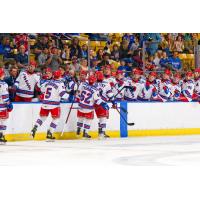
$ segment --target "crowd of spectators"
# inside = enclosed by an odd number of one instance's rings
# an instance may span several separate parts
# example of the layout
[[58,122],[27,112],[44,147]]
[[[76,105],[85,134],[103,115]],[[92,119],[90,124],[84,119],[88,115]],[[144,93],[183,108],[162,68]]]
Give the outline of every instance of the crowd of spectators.
[[[110,65],[112,69],[113,73],[118,70],[123,70],[126,77],[129,76],[134,68],[139,68],[145,73],[151,71],[155,71],[159,73],[167,69],[169,69],[174,72],[185,73],[189,70],[195,70],[193,64],[186,68],[184,67],[183,62],[180,58],[180,55],[185,54],[194,54],[194,46],[198,44],[199,34],[195,33],[169,33],[165,34],[157,33],[137,33],[133,34],[129,33],[119,34],[78,34],[74,33],[50,34],[0,34],[0,67],[5,67],[6,77],[6,81],[10,87],[12,87],[20,71],[26,70],[31,60],[37,62],[35,71],[38,73],[42,73],[47,67],[53,70],[62,69],[67,72],[74,69],[75,73],[82,71],[94,71],[101,70],[103,66]],[[13,101],[14,97],[11,92],[10,97]]]

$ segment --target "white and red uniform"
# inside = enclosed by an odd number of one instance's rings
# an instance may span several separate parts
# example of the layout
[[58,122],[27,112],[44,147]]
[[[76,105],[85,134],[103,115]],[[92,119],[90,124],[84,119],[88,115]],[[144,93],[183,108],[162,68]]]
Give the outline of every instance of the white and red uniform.
[[195,95],[195,99],[199,100],[200,98],[200,76],[199,78],[194,80],[195,85],[194,92]]
[[[101,81],[103,82],[98,82],[94,85],[97,89],[99,92],[101,99],[105,102],[109,102],[114,96],[113,91],[112,93],[112,89],[110,85],[107,81]],[[98,119],[99,118],[105,117],[108,118],[109,116],[109,111],[104,109],[103,107],[99,105],[95,105],[95,111]]]
[[172,80],[171,93],[171,98],[170,96],[171,101],[176,101],[180,99],[181,94],[182,90],[181,87],[181,83],[180,82],[178,83],[173,83],[173,82]]
[[[104,102],[102,100],[100,97],[99,92],[95,86],[87,83],[88,82],[82,82],[79,87],[78,95],[77,100],[79,103],[79,108],[77,112],[78,121],[77,122],[77,128],[79,131],[83,128],[86,133],[90,130],[91,123],[93,118],[94,118],[94,111],[95,105],[99,105]],[[95,79],[94,75],[93,78]]]
[[139,94],[138,95],[138,100],[143,101],[149,101],[153,100],[157,98],[158,91],[158,87],[157,80],[155,80],[152,82],[151,82],[147,80],[145,84],[143,86]]
[[42,100],[42,104],[40,112],[40,117],[36,122],[36,127],[41,126],[51,112],[51,115],[53,119],[51,123],[50,122],[50,127],[49,129],[52,134],[55,130],[57,126],[60,115],[61,114],[60,107],[61,98],[67,100],[69,95],[66,92],[65,87],[63,81],[53,79],[41,85],[41,92],[45,93],[44,94],[44,99]]
[[169,100],[170,100],[171,92],[172,85],[170,80],[166,80],[162,79],[164,80],[158,80],[158,97],[161,101],[165,102]]
[[120,80],[116,79],[115,82],[114,86],[113,84],[112,90],[116,100],[118,101],[122,101],[124,98],[125,93],[125,89],[121,89],[128,84],[126,83],[128,82],[123,81],[125,80]]
[[84,117],[89,119],[93,119],[94,117],[94,106],[95,104],[99,105],[103,102],[100,97],[99,92],[96,87],[95,87],[92,85],[90,85],[86,82],[82,82],[79,87],[79,93],[77,98],[79,103],[79,108],[77,116],[80,117]]
[[8,86],[6,82],[2,81],[0,81],[0,134],[1,132],[4,136],[4,132],[5,132],[7,128],[6,123],[9,116],[9,112],[12,111],[8,109],[8,104],[10,103],[8,90]]
[[16,96],[15,101],[21,101],[30,102],[32,99],[34,95],[34,90],[37,83],[40,79],[40,77],[36,74],[35,73],[31,74],[27,71],[22,71],[24,72],[21,72],[16,80],[15,85],[17,89],[16,92]]
[[181,101],[187,102],[191,102],[193,99],[193,97],[195,86],[194,80],[185,80],[182,85],[182,94],[180,98]]
[[137,101],[138,96],[141,92],[144,87],[144,82],[139,80],[135,81],[131,79],[130,79],[126,81],[126,85],[131,87],[133,89],[126,88],[124,94],[124,99],[128,101]]

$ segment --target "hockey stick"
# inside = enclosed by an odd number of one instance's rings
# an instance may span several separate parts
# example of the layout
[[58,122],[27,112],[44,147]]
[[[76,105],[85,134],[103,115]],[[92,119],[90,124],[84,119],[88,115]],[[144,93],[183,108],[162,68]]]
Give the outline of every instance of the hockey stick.
[[127,122],[127,121],[118,109],[119,108],[116,108],[117,112],[121,115],[120,116],[128,126],[134,126],[136,124],[134,122],[130,123]]
[[73,108],[73,105],[75,101],[74,100],[71,104],[67,117],[64,125],[63,128],[61,135],[62,138],[67,122],[68,124],[69,117]]
[[63,128],[61,135],[62,138],[67,122],[68,124],[69,117],[73,108],[73,106],[75,102],[76,96],[76,92],[77,92],[79,88],[79,84],[75,93],[73,102],[71,104],[67,117],[64,125]]

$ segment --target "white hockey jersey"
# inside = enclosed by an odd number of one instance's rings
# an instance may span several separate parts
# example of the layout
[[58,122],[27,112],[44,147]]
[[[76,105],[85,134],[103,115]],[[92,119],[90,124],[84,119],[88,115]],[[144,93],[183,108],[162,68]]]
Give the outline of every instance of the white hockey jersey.
[[8,87],[7,83],[3,81],[0,81],[0,111],[6,110],[7,108],[7,103],[9,102],[9,98]]
[[194,80],[195,86],[194,92],[200,97],[200,78],[196,79],[198,80]]
[[186,97],[189,102],[192,101],[195,87],[195,84],[193,80],[187,80],[189,81],[184,81],[182,85],[182,94]]
[[101,98],[104,102],[108,102],[110,100],[114,97],[114,92],[113,94],[112,89],[109,83],[105,81],[101,81],[103,82],[96,82],[94,86],[96,87],[99,92]]
[[172,85],[170,80],[159,80],[158,78],[158,95],[160,99],[164,102],[170,100],[171,93],[171,89]]
[[40,78],[37,74],[33,73],[35,74],[30,74],[26,71],[22,71],[24,72],[21,72],[16,80],[15,85],[17,88],[16,94],[21,97],[30,98],[32,98],[34,95],[34,90],[37,83],[38,81],[39,83]]
[[126,88],[128,89],[125,89],[124,95],[124,99],[128,101],[136,101],[138,97],[138,96],[141,92],[144,87],[144,81],[139,81],[141,80],[135,81],[131,79],[130,79],[126,81],[126,85],[132,87],[132,89]]
[[61,98],[67,100],[69,96],[66,92],[65,87],[63,82],[58,80],[51,80],[44,84],[42,84],[41,91],[43,94],[44,92],[44,99],[42,101],[42,108],[47,109],[52,109],[60,106],[60,104]]
[[182,90],[181,87],[181,83],[180,82],[176,84],[172,82],[171,93],[171,98],[170,96],[171,101],[173,101],[176,100],[174,101],[179,100]]
[[125,93],[125,89],[123,89],[125,85],[126,87],[127,83],[128,82],[121,80],[123,81],[119,81],[116,79],[114,84],[112,88],[112,90],[116,100],[119,101],[123,100],[124,98]]
[[158,94],[158,87],[157,80],[155,80],[152,82],[146,81],[146,82],[142,88],[142,89],[138,95],[138,100],[143,101],[148,101],[156,99]]
[[90,112],[94,110],[94,106],[95,104],[99,105],[103,102],[101,98],[100,97],[99,92],[95,86],[90,85],[86,82],[82,82],[79,86],[78,95],[77,97],[79,101],[79,107],[81,111],[82,112],[86,112],[84,113]]

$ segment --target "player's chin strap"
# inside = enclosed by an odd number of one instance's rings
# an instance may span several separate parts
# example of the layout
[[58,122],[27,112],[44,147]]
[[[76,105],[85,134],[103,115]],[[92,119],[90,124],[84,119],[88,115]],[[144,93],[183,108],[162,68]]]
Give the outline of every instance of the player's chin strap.
[[79,88],[80,84],[76,84],[78,85],[77,90],[74,91],[74,97],[71,104],[69,111],[67,115],[67,117],[64,125],[63,128],[61,135],[62,138],[64,131],[69,119],[69,117],[73,108],[74,102],[75,104],[76,94]]

